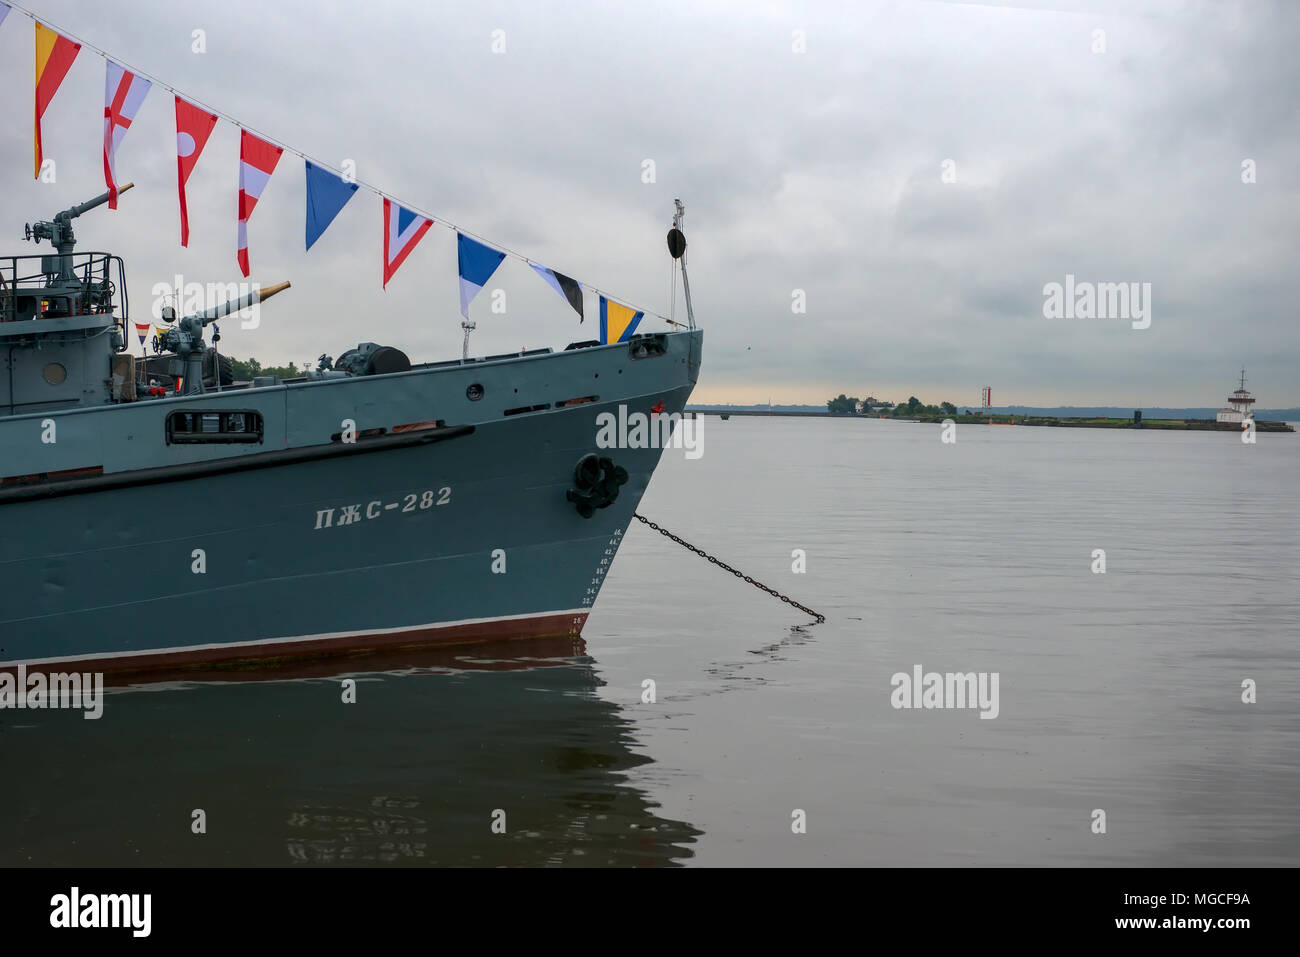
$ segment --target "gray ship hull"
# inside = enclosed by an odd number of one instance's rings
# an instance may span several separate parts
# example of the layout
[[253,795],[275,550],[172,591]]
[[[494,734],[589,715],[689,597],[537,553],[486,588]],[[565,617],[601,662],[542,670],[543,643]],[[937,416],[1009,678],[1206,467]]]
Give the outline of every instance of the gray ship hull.
[[[702,334],[694,331],[658,336],[659,353],[637,358],[627,343],[494,360],[448,363],[395,374],[328,380],[0,418],[0,669],[21,663],[73,670],[142,670],[186,664],[311,657],[375,646],[394,647],[579,633],[662,453],[661,447],[600,449],[597,440],[600,413],[680,414],[698,376]],[[177,411],[254,411],[261,420],[261,442],[242,444],[169,443],[167,417]],[[577,461],[591,452],[609,457],[629,475],[614,502],[585,519],[567,498]],[[354,444],[341,441],[350,421],[361,436]]]

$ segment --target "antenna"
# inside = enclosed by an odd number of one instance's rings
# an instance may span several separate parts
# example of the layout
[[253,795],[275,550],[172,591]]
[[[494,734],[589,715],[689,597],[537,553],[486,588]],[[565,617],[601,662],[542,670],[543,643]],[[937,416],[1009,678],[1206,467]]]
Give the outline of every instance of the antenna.
[[[684,296],[688,318],[689,328],[694,329],[695,323],[686,268],[686,240],[681,229],[684,218],[684,206],[680,198],[674,199],[675,211],[673,222],[673,226],[668,235],[668,243],[670,254],[680,264]],[[673,292],[673,310],[675,310],[675,282]]]

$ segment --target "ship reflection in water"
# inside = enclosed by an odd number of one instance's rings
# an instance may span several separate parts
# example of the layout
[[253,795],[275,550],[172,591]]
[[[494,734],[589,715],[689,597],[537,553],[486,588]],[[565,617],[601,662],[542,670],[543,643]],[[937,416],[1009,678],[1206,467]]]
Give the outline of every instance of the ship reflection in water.
[[[700,831],[683,822],[665,819],[624,773],[652,759],[637,753],[633,724],[595,692],[600,682],[580,638],[563,638],[253,671],[229,672],[111,689],[100,720],[85,720],[77,710],[0,711],[0,749],[7,773],[0,794],[0,865],[664,865],[684,862]],[[355,677],[355,703],[344,703],[347,677]],[[206,820],[206,833],[193,833],[199,809]]]

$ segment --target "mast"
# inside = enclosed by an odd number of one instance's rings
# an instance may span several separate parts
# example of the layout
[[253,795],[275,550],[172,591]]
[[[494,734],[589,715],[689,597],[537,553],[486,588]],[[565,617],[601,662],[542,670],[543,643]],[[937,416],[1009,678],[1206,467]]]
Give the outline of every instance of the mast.
[[463,348],[463,360],[466,361],[469,359],[468,350],[470,335],[471,331],[476,328],[476,324],[465,318],[460,325],[464,331]]
[[[679,260],[682,275],[684,295],[688,317],[689,329],[696,329],[686,266],[686,247],[683,241],[681,254]],[[673,220],[673,228],[681,232],[682,223],[684,216],[684,206],[680,198],[674,198],[675,208],[676,209]]]

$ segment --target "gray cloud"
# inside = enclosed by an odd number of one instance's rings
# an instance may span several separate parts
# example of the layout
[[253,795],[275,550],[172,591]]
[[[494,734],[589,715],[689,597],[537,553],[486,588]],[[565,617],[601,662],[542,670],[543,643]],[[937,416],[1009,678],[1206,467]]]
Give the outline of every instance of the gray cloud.
[[[841,391],[973,403],[986,383],[1002,401],[1026,404],[1218,404],[1242,360],[1265,406],[1300,405],[1300,342],[1290,285],[1300,204],[1298,11],[1291,3],[1142,3],[966,4],[901,0],[876,4],[536,3],[338,5],[306,3],[32,0],[38,14],[274,137],[334,165],[352,158],[361,178],[480,234],[655,312],[668,312],[669,267],[662,240],[675,194],[686,199],[696,311],[708,337],[701,400],[819,401]],[[224,329],[223,345],[237,355],[298,362],[369,339],[396,343],[420,359],[459,354],[454,236],[436,226],[388,288],[380,291],[381,202],[362,190],[309,255],[303,252],[303,163],[286,153],[249,225],[255,280],[292,279],[294,291],[265,306],[260,330]],[[134,311],[148,308],[152,285],[181,272],[189,281],[233,281],[238,139],[234,127],[221,123],[190,182],[192,248],[178,247],[171,101],[155,88],[120,151],[119,172],[139,185],[116,213],[92,212],[78,226],[83,248],[112,249],[126,258]],[[11,120],[0,129],[1,235],[99,192],[103,63],[83,50],[45,120],[47,152],[59,162],[56,185],[31,181],[31,23],[15,11],[0,29],[0,75]],[[507,316],[477,315],[476,352],[554,345],[590,335],[525,265],[508,259],[493,284],[508,290]],[[1069,273],[1088,280],[1151,282],[1154,304],[1152,328],[1135,332],[1125,322],[1044,320],[1041,288]],[[191,30],[207,30],[208,53],[190,52]],[[808,314],[791,314],[792,289],[806,290]],[[1241,184],[1241,161],[1257,162],[1258,183]],[[658,182],[641,183],[642,160],[655,160]],[[806,30],[807,53],[792,53],[792,30]],[[492,30],[505,30],[506,54],[491,53]],[[1091,52],[1093,29],[1106,30],[1106,53]],[[957,183],[940,181],[946,159],[956,163]]]

